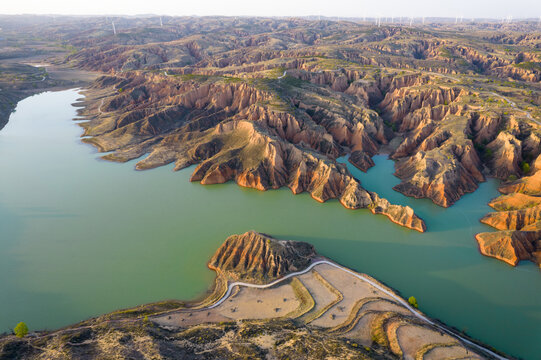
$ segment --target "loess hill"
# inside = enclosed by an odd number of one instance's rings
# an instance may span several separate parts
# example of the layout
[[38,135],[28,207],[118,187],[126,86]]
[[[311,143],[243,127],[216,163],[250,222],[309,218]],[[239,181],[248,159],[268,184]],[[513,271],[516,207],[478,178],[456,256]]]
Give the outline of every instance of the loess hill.
[[[103,158],[121,162],[137,159],[137,168],[142,170],[173,163],[176,170],[195,165],[191,179],[206,185],[233,181],[240,185],[261,190],[289,187],[293,193],[308,192],[319,202],[337,198],[347,209],[369,208],[372,212],[384,214],[399,224],[423,232],[426,227],[410,208],[392,204],[364,188],[337,159],[346,155],[352,164],[364,171],[373,166],[372,155],[386,152],[395,162],[396,175],[402,180],[394,189],[415,198],[428,198],[441,207],[449,207],[489,177],[501,179],[505,198],[493,201],[499,211],[482,220],[500,231],[476,236],[482,253],[515,264],[523,258],[539,263],[540,213],[538,209],[537,166],[541,152],[541,87],[541,36],[536,22],[451,24],[443,22],[414,26],[387,24],[377,27],[362,22],[297,19],[236,18],[164,18],[162,27],[157,17],[136,18],[114,18],[118,34],[114,35],[103,18],[65,19],[62,29],[46,22],[39,27],[42,37],[61,41],[71,52],[54,60],[59,65],[103,74],[86,89],[79,113],[87,118],[83,140],[108,153]],[[16,24],[3,19],[6,32],[36,33],[36,26]]]
[[[0,337],[0,359],[107,359],[111,358],[148,359],[365,359],[446,359],[457,358],[480,359],[503,359],[502,355],[470,340],[438,322],[429,323],[422,313],[414,309],[391,289],[365,274],[356,273],[341,267],[317,262],[325,259],[317,255],[313,247],[307,243],[275,239],[267,235],[252,231],[228,237],[209,262],[209,267],[217,272],[216,286],[211,296],[199,303],[185,303],[177,301],[167,301],[114,312],[54,331],[35,332],[23,338],[8,335]],[[273,286],[262,288],[233,285],[238,280],[259,286],[278,280]],[[232,292],[225,292],[227,285],[231,285]]]

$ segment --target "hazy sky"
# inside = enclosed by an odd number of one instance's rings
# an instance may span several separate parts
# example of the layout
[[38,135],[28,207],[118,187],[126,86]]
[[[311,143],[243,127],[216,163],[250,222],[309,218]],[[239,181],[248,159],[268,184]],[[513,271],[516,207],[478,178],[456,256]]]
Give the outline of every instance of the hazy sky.
[[233,0],[88,0],[1,0],[0,14],[32,13],[37,14],[125,14],[130,15],[141,14],[184,15],[224,15],[293,16],[318,15],[350,17],[373,16],[436,16],[453,17],[457,16],[502,18],[507,16],[537,18],[541,15],[541,0],[397,0]]

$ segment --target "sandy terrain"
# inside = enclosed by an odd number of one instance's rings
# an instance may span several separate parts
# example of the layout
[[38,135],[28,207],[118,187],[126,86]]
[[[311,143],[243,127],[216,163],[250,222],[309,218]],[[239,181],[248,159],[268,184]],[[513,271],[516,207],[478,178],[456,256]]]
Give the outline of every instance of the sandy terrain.
[[[264,289],[235,286],[227,299],[215,308],[192,311],[184,310],[152,318],[153,322],[160,326],[170,328],[181,328],[196,324],[248,319],[269,319],[282,317],[287,314],[291,314],[298,308],[304,307],[313,300],[316,306],[297,319],[312,326],[325,329],[331,333],[345,337],[363,345],[372,345],[374,341],[390,349],[394,353],[403,359],[484,358],[464,346],[458,339],[443,333],[431,325],[414,316],[412,312],[390,296],[367,282],[328,264],[318,264],[308,272]],[[313,299],[300,299],[291,284],[299,280]],[[261,336],[261,342],[271,343],[272,339]]]

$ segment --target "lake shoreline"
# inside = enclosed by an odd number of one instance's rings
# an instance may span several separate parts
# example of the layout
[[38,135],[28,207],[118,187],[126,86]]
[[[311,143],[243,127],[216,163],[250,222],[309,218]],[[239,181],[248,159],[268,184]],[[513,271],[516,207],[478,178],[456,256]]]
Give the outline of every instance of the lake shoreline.
[[[114,329],[139,324],[150,324],[171,332],[176,328],[184,330],[199,326],[204,328],[223,321],[219,312],[212,316],[213,309],[221,307],[225,300],[232,298],[225,306],[232,306],[240,312],[245,312],[255,304],[249,304],[248,299],[243,300],[239,299],[239,285],[233,280],[242,274],[243,270],[236,270],[233,276],[225,270],[210,263],[207,265],[216,272],[214,292],[199,302],[184,302],[176,300],[163,301],[120,310],[83,321],[83,322],[52,331],[35,331],[26,336],[26,341],[31,347],[34,342],[40,342],[42,351],[47,351],[46,343],[60,337],[64,339],[74,338],[70,334],[92,329],[98,327]],[[262,299],[256,302],[264,302],[266,307],[281,306],[281,301],[271,306],[272,298],[287,296],[287,284],[300,279],[306,283],[308,274],[313,274],[321,279],[321,273],[330,280],[335,284],[349,282],[354,288],[357,278],[374,289],[374,293],[381,291],[383,296],[389,296],[407,309],[411,315],[418,318],[429,327],[408,330],[413,332],[421,330],[420,336],[427,340],[431,338],[421,332],[432,328],[437,331],[456,338],[466,348],[474,353],[479,352],[488,358],[505,359],[505,354],[495,353],[494,349],[462,333],[457,336],[457,330],[449,327],[438,320],[430,319],[420,311],[415,309],[394,290],[368,275],[355,272],[339,265],[331,260],[315,255],[311,261],[309,266],[294,273],[287,273],[272,282],[263,281],[262,286],[257,283],[242,283],[245,288],[258,287],[262,289],[285,289],[279,294],[275,294],[276,290],[261,290]],[[0,349],[8,347],[14,343],[23,344],[25,339],[20,340],[13,336],[0,336]],[[327,306],[309,318],[311,322],[329,312],[331,308]],[[330,318],[324,322],[320,321],[314,330],[322,326],[327,327],[340,328],[340,325],[334,325]],[[309,293],[313,297],[320,298],[322,289],[312,288]],[[265,320],[261,313],[257,316],[264,325],[266,321],[273,322],[272,318]],[[90,337],[81,346],[87,346],[97,340]],[[369,344],[355,337],[345,336],[353,340],[360,341],[366,348]],[[59,345],[69,347],[71,343],[68,339],[65,344]],[[224,284],[228,289],[227,293],[222,292]],[[333,267],[337,269],[337,273],[329,272]],[[391,347],[390,352],[402,351]],[[219,249],[215,256],[224,254]],[[250,316],[242,321],[252,320]],[[230,294],[235,287],[235,295]],[[303,326],[297,321],[295,326]],[[251,232],[240,236],[258,233]],[[198,319],[202,316],[205,320]],[[290,314],[298,314],[294,311]]]
[[[173,172],[170,166],[143,172],[133,172],[133,162],[122,164],[100,161],[93,147],[81,146],[79,126],[73,121],[74,109],[70,106],[79,95],[73,91],[43,94],[24,100],[12,123],[0,133],[2,151],[22,155],[22,150],[5,146],[20,146],[31,158],[3,159],[2,166],[8,173],[17,171],[21,176],[3,178],[2,188],[11,190],[2,193],[3,205],[0,210],[6,235],[13,242],[2,244],[4,250],[2,262],[6,268],[22,267],[34,274],[35,282],[16,273],[17,284],[6,278],[0,278],[8,294],[28,302],[35,298],[46,311],[34,314],[30,311],[34,306],[21,306],[0,298],[3,307],[12,309],[12,314],[1,327],[7,330],[19,321],[25,321],[33,328],[58,327],[97,314],[107,313],[128,304],[141,304],[164,299],[192,299],[206,293],[213,283],[213,275],[204,265],[194,260],[207,259],[216,246],[215,239],[255,227],[284,238],[311,242],[326,256],[350,268],[372,274],[405,294],[414,294],[420,298],[427,313],[460,328],[468,327],[472,336],[490,343],[499,343],[508,353],[520,353],[517,348],[528,349],[528,345],[500,333],[500,322],[521,324],[521,329],[511,326],[518,339],[528,342],[536,325],[520,307],[536,308],[528,299],[535,299],[538,291],[528,265],[515,270],[478,254],[470,235],[485,227],[473,220],[484,215],[484,204],[494,196],[492,181],[482,184],[476,193],[467,195],[451,208],[441,210],[429,201],[406,198],[392,190],[386,179],[392,180],[392,163],[376,159],[376,166],[367,173],[358,174],[365,188],[379,192],[396,203],[410,204],[426,217],[430,230],[422,234],[389,224],[387,220],[361,211],[350,212],[335,201],[322,204],[313,201],[306,193],[294,197],[286,189],[262,192],[228,184],[205,186],[188,182],[191,170]],[[46,139],[48,152],[28,150],[45,148],[34,139],[28,143],[8,141],[13,131],[22,126],[16,133],[43,137],[42,125],[50,131],[60,125],[56,137]],[[519,304],[501,309],[486,299],[504,298],[513,292],[510,284],[529,283],[522,288]],[[35,219],[36,212],[44,203],[51,209],[39,216],[35,235],[24,224],[25,219]],[[21,213],[19,190],[34,200],[26,206],[30,209]],[[41,294],[53,291],[61,294],[65,301],[48,301]],[[215,230],[196,225],[203,219],[212,218],[216,225]],[[37,170],[40,174],[40,182],[47,185],[47,191],[40,190],[32,179]],[[475,313],[466,313],[459,304],[465,301],[480,310]],[[20,172],[18,164],[30,162],[37,165],[26,172]],[[55,213],[78,214],[60,218],[62,227],[56,228]],[[67,169],[71,175],[59,184],[58,173]],[[48,283],[46,279],[57,277],[60,271],[63,283]],[[85,267],[90,259],[102,259],[99,266]],[[106,230],[95,234],[89,233],[89,224]],[[112,264],[122,264],[124,271],[110,271]],[[28,295],[20,288],[37,289],[37,295]],[[66,198],[76,200],[81,206],[61,201]],[[120,285],[124,295],[113,299]],[[496,286],[491,283],[495,273],[500,280]],[[62,314],[53,318],[41,317],[51,313]],[[489,320],[494,325],[489,329],[482,324]],[[493,311],[498,311],[500,320],[494,321]],[[103,209],[101,215],[94,214],[93,208]],[[29,121],[40,121],[25,125],[23,117]],[[81,241],[73,241],[74,232]],[[58,110],[67,105],[64,114]],[[85,284],[84,290],[75,284]],[[431,274],[443,274],[436,278]],[[168,288],[164,284],[176,284]]]

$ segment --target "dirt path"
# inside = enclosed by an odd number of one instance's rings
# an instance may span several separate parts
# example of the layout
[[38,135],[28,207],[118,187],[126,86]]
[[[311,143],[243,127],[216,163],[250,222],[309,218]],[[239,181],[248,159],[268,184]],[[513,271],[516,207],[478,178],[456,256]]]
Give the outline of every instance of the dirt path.
[[101,99],[101,102],[98,108],[99,115],[100,114],[102,114],[102,112],[101,108],[104,102],[104,99]]
[[443,327],[432,321],[420,313],[407,302],[403,299],[374,281],[364,276],[330,261],[326,260],[319,260],[314,262],[304,270],[297,272],[291,273],[270,283],[261,285],[242,282],[233,282],[228,285],[228,289],[224,296],[214,304],[207,307],[207,309],[211,309],[217,307],[229,298],[234,287],[239,286],[243,286],[252,288],[263,289],[271,287],[290,278],[304,274],[310,271],[316,266],[322,264],[330,265],[347,273],[369,284],[389,296],[409,310],[414,316],[422,320],[444,332],[479,350],[492,356],[497,359],[504,360],[507,358],[501,356],[486,348],[466,339]]
[[523,110],[517,107],[516,103],[512,101],[506,97],[497,93],[493,92],[490,93],[498,97],[499,97],[507,102],[512,108],[525,114],[526,114],[527,118],[539,125],[541,125],[541,122],[537,121],[539,120],[534,119],[530,112]]

